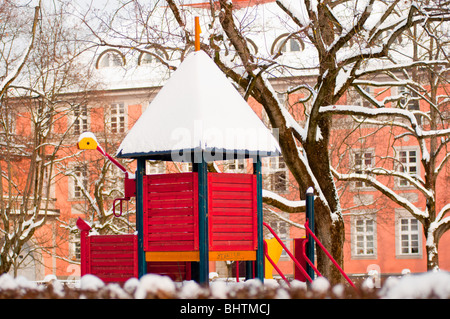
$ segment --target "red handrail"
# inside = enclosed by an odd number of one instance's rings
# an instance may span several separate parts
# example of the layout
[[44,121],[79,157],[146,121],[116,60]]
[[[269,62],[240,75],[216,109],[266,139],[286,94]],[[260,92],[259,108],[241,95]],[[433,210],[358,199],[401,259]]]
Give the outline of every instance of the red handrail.
[[308,219],[305,224],[305,228],[308,234],[311,235],[316,242],[319,246],[325,253],[328,257],[338,269],[344,277],[349,283],[352,287],[356,289],[355,285],[353,283],[343,270],[326,249],[314,234],[309,227],[308,223]]
[[273,260],[271,258],[268,253],[267,243],[268,242],[264,241],[264,254],[265,256],[272,265],[283,279],[284,279],[286,283],[290,286],[290,284],[286,277],[284,275]]
[[322,276],[322,275],[319,271],[311,261],[306,255],[306,245],[308,241],[308,239],[307,238],[304,242],[303,240],[303,247],[302,254],[307,263],[308,263],[318,276]]
[[[309,227],[307,219],[305,225],[305,229],[308,234],[311,235],[318,245],[325,253],[328,257],[338,269],[344,277],[355,290],[356,288],[353,283],[343,270],[334,259],[319,240],[314,234]],[[294,262],[297,267],[302,273],[309,282],[312,282],[312,279],[284,244],[274,231],[267,223],[263,222],[263,224],[272,234],[291,258]],[[286,282],[288,281],[273,261],[268,255],[267,250],[267,244],[268,243],[264,242],[265,254],[266,257],[273,266]],[[322,276],[321,274],[311,261],[305,254],[305,249],[303,249],[303,255],[305,259],[312,268],[317,274],[318,276]]]
[[297,267],[302,273],[309,282],[312,282],[312,280],[310,276],[308,274],[303,268],[298,261],[292,254],[282,241],[273,230],[266,222],[263,222],[263,224],[272,234],[277,240],[286,252],[291,258],[294,262]]

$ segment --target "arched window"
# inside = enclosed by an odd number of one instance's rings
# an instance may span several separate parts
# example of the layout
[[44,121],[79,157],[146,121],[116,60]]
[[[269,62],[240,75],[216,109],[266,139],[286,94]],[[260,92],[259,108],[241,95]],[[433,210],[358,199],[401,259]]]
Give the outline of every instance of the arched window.
[[274,42],[271,49],[271,54],[275,54],[277,52],[284,52],[282,53],[291,52],[299,52],[303,50],[304,48],[304,42],[297,36],[290,34],[282,34],[284,35],[279,36]]
[[153,64],[158,63],[169,58],[167,52],[162,49],[156,49],[152,48],[147,50],[149,50],[149,52],[142,52],[139,56],[138,61],[138,65],[142,65]]
[[254,41],[248,38],[246,38],[246,39],[248,46],[249,49],[251,54],[257,54],[258,52],[258,48]]
[[96,64],[97,69],[102,68],[113,67],[124,66],[125,64],[125,59],[124,57],[119,51],[115,50],[105,50],[99,57],[97,61],[97,66]]

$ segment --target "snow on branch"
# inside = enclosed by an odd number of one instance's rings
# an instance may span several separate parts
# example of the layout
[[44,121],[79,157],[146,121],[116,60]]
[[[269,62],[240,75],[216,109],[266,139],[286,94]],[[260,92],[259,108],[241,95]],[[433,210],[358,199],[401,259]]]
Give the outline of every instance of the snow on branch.
[[445,205],[441,210],[436,217],[436,221],[441,221],[445,215],[446,214],[449,212],[450,212],[450,203],[446,205]]
[[264,203],[270,205],[288,213],[297,213],[306,211],[306,203],[304,200],[298,201],[294,201],[288,200],[275,193],[268,190],[263,190],[262,194]]
[[370,175],[365,173],[360,173],[342,174],[338,172],[333,168],[331,168],[333,175],[338,179],[342,181],[363,181],[369,184],[378,190],[383,194],[402,207],[409,211],[413,216],[423,218],[429,218],[429,215],[427,211],[422,211],[411,203],[410,201],[396,193],[393,190],[379,182],[377,179]]
[[407,110],[392,108],[387,108],[377,109],[359,106],[351,105],[331,105],[329,106],[321,107],[319,112],[324,114],[327,113],[332,113],[348,115],[369,117],[390,116],[397,116],[409,120],[417,136],[422,136],[423,133],[413,113]]
[[[377,109],[359,106],[351,105],[329,105],[331,106],[321,107],[319,111],[321,113],[332,113],[350,115],[354,116],[375,117],[386,116],[393,117],[401,117],[408,120],[411,123],[412,129],[416,136],[420,139],[432,137],[450,136],[450,128],[438,130],[423,131],[419,125],[418,126],[417,120],[413,112],[407,110],[395,108],[387,108]],[[406,126],[399,123],[397,124],[406,129]]]

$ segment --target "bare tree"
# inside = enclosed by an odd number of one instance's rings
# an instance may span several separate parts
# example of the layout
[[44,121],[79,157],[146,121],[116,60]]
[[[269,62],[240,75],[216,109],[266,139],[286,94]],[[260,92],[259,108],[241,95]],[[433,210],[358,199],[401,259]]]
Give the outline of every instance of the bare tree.
[[26,56],[14,62],[14,53],[23,51],[23,40],[22,28],[17,30],[13,20],[7,21],[11,31],[8,35],[9,52],[4,51],[2,57],[4,64],[8,69],[10,63],[17,63],[18,68],[4,79],[9,78],[6,89],[2,91],[2,142],[0,171],[2,178],[0,185],[1,207],[1,223],[0,230],[2,234],[0,272],[7,272],[15,265],[25,246],[39,243],[30,241],[39,229],[43,229],[50,216],[54,216],[55,211],[52,189],[55,177],[54,164],[64,156],[64,142],[68,137],[67,123],[63,123],[74,108],[85,102],[86,97],[82,94],[68,94],[72,92],[87,91],[87,81],[83,79],[83,72],[76,59],[83,49],[75,44],[74,27],[70,28],[58,2],[54,2],[52,7],[43,6],[35,9],[35,15],[27,15],[27,7],[11,7],[9,13],[13,13],[15,17],[27,23],[33,22],[33,28],[30,35],[33,39],[32,44],[27,46]]
[[[439,268],[438,255],[439,238],[450,229],[450,218],[445,216],[449,211],[449,203],[445,202],[445,190],[436,188],[439,177],[444,180],[448,177],[448,143],[450,134],[448,118],[449,92],[448,74],[450,63],[448,52],[449,41],[448,34],[448,22],[436,20],[416,25],[405,31],[398,41],[398,49],[410,48],[402,53],[409,59],[410,68],[389,68],[378,70],[378,74],[384,74],[385,78],[361,79],[354,83],[376,107],[371,110],[350,108],[343,112],[344,106],[338,106],[339,113],[351,114],[359,127],[373,127],[368,131],[375,138],[381,134],[393,142],[383,145],[385,152],[382,157],[379,152],[379,161],[361,171],[347,173],[338,168],[334,173],[337,179],[359,183],[365,183],[378,190],[388,198],[407,211],[421,222],[426,239],[427,259],[427,270],[435,270]],[[420,151],[416,160],[420,161],[421,169],[416,171],[415,164],[413,170],[409,169],[408,154],[398,150],[404,139],[413,139]],[[426,204],[422,207],[407,198],[399,196],[395,189],[402,185],[416,189],[425,200]],[[374,93],[367,97],[367,91],[361,90],[362,85],[381,88],[399,92],[381,101],[377,100]],[[429,6],[420,9],[431,13]],[[416,172],[423,171],[423,177]],[[386,176],[392,177],[388,183]],[[385,134],[388,127],[389,133]]]

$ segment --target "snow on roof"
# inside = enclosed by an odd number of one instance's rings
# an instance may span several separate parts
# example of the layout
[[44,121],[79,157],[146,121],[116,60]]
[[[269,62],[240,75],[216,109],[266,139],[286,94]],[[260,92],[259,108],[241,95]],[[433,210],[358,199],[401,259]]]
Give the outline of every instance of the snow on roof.
[[[148,159],[159,159],[175,161],[192,161],[192,155],[204,154],[206,161],[240,158],[255,156],[272,156],[280,154],[278,142],[226,77],[204,51],[197,51],[192,53],[186,58],[131,129],[119,147],[117,156],[129,158],[144,157]],[[195,162],[200,158],[196,157]]]

